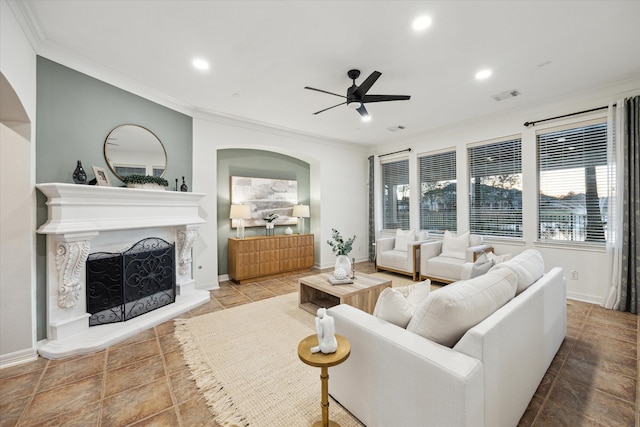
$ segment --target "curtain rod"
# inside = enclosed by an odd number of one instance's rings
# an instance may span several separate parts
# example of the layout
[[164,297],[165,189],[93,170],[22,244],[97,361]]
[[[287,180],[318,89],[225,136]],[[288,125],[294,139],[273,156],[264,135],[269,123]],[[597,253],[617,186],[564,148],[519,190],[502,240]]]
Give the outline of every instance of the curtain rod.
[[[526,127],[535,125],[535,124],[543,122],[572,116],[587,113],[604,109],[608,109],[608,106],[602,106],[604,107],[600,107],[582,111],[568,114],[539,120],[530,122],[525,122],[524,125]],[[611,105],[616,105],[615,103]]]
[[380,155],[377,157],[382,157],[386,156],[403,152],[411,152],[411,148],[407,148],[407,149],[397,151]]

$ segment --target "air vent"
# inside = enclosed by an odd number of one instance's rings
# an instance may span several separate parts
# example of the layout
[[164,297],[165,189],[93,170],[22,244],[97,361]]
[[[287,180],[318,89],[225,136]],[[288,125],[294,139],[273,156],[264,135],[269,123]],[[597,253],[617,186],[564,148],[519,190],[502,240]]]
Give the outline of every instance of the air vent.
[[395,132],[406,129],[405,128],[405,126],[399,125],[395,126],[386,129],[392,132]]
[[513,89],[515,90],[511,90],[503,92],[493,96],[491,97],[497,101],[501,101],[506,99],[515,97],[521,95],[520,91]]

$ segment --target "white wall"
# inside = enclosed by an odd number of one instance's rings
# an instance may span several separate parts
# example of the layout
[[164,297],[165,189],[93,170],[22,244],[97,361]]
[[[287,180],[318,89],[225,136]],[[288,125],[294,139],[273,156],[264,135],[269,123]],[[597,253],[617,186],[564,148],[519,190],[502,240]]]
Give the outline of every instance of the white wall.
[[[410,164],[416,164],[418,155],[433,151],[454,148],[457,152],[458,202],[458,230],[469,230],[469,209],[466,152],[468,144],[519,134],[522,138],[523,160],[523,239],[519,241],[490,240],[497,254],[517,254],[528,248],[536,248],[543,254],[546,271],[556,266],[564,268],[569,298],[602,304],[609,290],[610,274],[607,268],[607,255],[604,248],[590,249],[537,243],[537,189],[535,132],[540,129],[606,116],[606,110],[539,124],[526,128],[523,123],[604,106],[623,98],[640,94],[640,78],[570,97],[560,98],[552,102],[526,109],[515,109],[507,113],[490,115],[436,130],[389,145],[376,147],[376,155],[408,148],[412,149],[409,158]],[[416,191],[411,194],[412,200],[418,200],[418,174],[415,167],[410,179],[410,187]],[[413,228],[418,228],[418,208],[413,206],[411,222]],[[578,280],[569,279],[569,270],[577,270]]]
[[216,169],[217,150],[231,148],[258,149],[280,153],[297,158],[310,164],[310,215],[311,231],[315,236],[315,265],[321,268],[330,267],[336,260],[326,241],[330,238],[331,228],[337,228],[344,236],[356,234],[357,238],[351,256],[359,260],[367,259],[368,231],[367,215],[368,195],[367,178],[368,174],[367,151],[359,146],[311,137],[239,122],[202,115],[194,118],[193,141],[193,169],[194,191],[209,194],[202,202],[202,216],[208,221],[200,229],[200,237],[194,246],[195,266],[194,276],[199,287],[216,286],[218,281],[216,239],[228,239],[228,235],[218,235],[216,220],[216,197],[229,198],[229,194],[217,194]]
[[0,168],[2,172],[0,189],[0,368],[22,362],[36,357],[35,247],[35,146],[36,88],[36,58],[35,53],[21,29],[8,3],[3,1],[0,5],[0,71],[13,91],[3,90],[2,97],[17,95],[8,112],[5,108],[9,103],[2,102],[0,132]]

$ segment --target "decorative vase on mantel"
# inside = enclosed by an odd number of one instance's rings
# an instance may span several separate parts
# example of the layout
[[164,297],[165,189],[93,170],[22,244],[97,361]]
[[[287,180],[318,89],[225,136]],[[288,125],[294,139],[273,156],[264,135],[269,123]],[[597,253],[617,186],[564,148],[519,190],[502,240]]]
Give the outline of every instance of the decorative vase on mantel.
[[77,165],[73,173],[73,179],[74,183],[79,184],[86,184],[87,180],[87,175],[84,169],[80,160],[77,160]]
[[333,274],[335,279],[340,280],[347,279],[352,268],[351,259],[346,255],[338,255],[336,261],[334,268],[334,272]]

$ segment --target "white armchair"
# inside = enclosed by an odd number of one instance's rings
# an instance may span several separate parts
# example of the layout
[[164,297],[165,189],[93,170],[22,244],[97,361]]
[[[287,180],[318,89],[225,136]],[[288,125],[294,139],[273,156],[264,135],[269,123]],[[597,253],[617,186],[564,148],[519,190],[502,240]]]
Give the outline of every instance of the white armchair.
[[473,234],[467,232],[456,235],[446,231],[442,241],[431,241],[421,244],[420,253],[420,264],[419,271],[421,280],[428,279],[443,283],[450,283],[461,280],[470,279],[473,266],[478,256],[484,252],[493,252],[493,248],[490,245],[482,244],[482,236]]
[[428,241],[428,233],[425,231],[414,232],[413,230],[405,231],[397,229],[395,237],[391,237],[381,238],[376,241],[376,271],[385,270],[407,275],[412,276],[413,280],[417,281],[419,276],[420,254],[420,245]]

